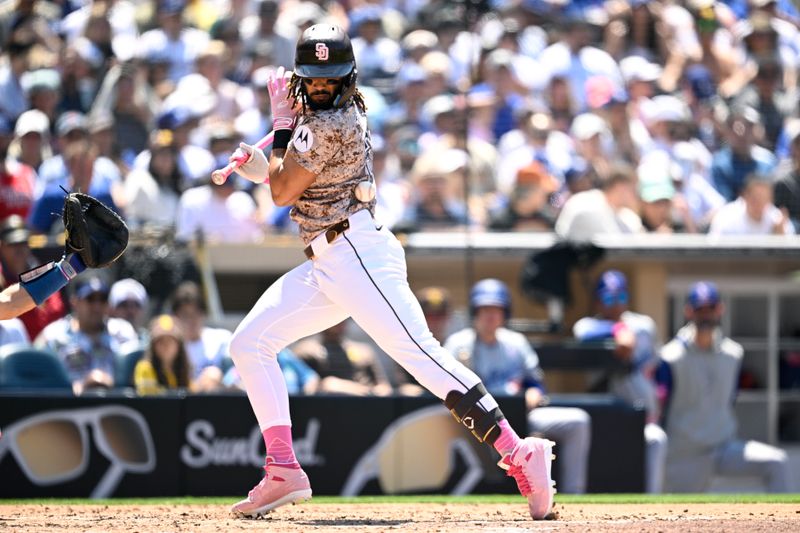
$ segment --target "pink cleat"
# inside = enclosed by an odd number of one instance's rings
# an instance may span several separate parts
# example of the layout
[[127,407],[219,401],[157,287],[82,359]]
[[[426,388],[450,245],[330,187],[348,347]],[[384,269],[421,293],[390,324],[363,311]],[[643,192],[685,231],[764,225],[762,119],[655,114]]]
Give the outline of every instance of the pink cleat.
[[239,516],[257,518],[262,516],[283,505],[308,500],[312,497],[309,479],[304,471],[300,468],[289,468],[278,466],[274,464],[269,464],[265,468],[266,473],[263,479],[248,493],[248,497],[232,506],[231,512]]
[[527,498],[531,516],[534,520],[545,519],[551,514],[553,506],[553,497],[556,492],[555,483],[551,477],[551,468],[554,457],[552,450],[555,443],[549,440],[533,437],[528,437],[520,441],[511,453],[505,456],[499,461],[498,465],[507,471],[507,475],[514,478],[522,495]]

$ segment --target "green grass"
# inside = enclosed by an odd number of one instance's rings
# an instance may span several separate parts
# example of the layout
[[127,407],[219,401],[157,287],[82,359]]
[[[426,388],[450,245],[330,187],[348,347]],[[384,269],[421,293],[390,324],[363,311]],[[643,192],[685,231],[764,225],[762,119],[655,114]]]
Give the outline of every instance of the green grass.
[[[659,495],[637,494],[592,494],[588,495],[556,495],[556,502],[563,504],[645,504],[664,503],[668,504],[711,503],[733,504],[742,503],[777,503],[800,504],[800,494],[678,494]],[[429,503],[433,504],[452,503],[466,504],[487,503],[519,503],[523,500],[517,495],[471,495],[461,496],[439,495],[369,496],[350,498],[331,496],[318,496],[313,499],[313,504],[376,503]],[[0,505],[36,504],[57,505],[216,505],[227,506],[238,499],[236,496],[225,497],[129,498],[90,500],[73,498],[57,499],[0,499]]]

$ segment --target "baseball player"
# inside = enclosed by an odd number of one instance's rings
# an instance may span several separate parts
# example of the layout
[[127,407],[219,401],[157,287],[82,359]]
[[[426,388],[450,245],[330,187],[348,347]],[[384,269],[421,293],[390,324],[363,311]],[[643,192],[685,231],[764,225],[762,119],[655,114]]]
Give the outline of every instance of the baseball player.
[[743,353],[741,345],[724,336],[719,326],[723,310],[718,289],[713,283],[701,281],[691,286],[684,312],[689,321],[661,351],[661,364],[656,373],[656,380],[662,393],[664,426],[669,438],[665,476],[665,491],[670,492],[702,492],[707,490],[714,474],[749,476],[761,476],[770,492],[791,492],[791,476],[786,453],[781,449],[756,441],[744,441],[736,438],[737,426],[733,403],[737,389]]
[[658,342],[655,322],[651,317],[630,311],[627,306],[630,300],[627,278],[621,271],[609,270],[602,273],[597,282],[595,293],[596,307],[598,312],[596,316],[584,317],[577,321],[573,327],[573,335],[581,341],[614,340],[615,346],[614,354],[623,364],[623,369],[612,373],[609,377],[608,390],[631,405],[644,407],[646,414],[644,433],[646,446],[646,492],[659,494],[663,489],[664,468],[667,450],[667,435],[658,424],[660,414],[656,390],[652,377],[658,362]]
[[12,318],[24,313],[43,303],[47,298],[64,287],[72,279],[88,267],[100,268],[112,263],[124,252],[128,242],[128,228],[120,217],[106,206],[91,196],[79,193],[70,193],[65,198],[63,217],[66,233],[66,247],[64,256],[57,262],[50,262],[20,274],[20,283],[11,285],[0,293],[0,320]]
[[455,357],[477,373],[489,391],[493,393],[524,396],[528,412],[528,432],[550,437],[560,446],[560,490],[564,493],[584,493],[586,489],[589,453],[591,441],[591,420],[587,412],[579,408],[547,406],[544,385],[544,377],[537,355],[523,334],[504,327],[511,316],[512,303],[510,292],[504,283],[496,279],[483,279],[474,285],[469,294],[469,307],[472,325],[449,336],[444,345]]
[[468,428],[479,441],[491,444],[502,456],[500,463],[516,481],[534,519],[542,519],[551,512],[554,491],[550,474],[553,442],[536,438],[519,439],[478,377],[447,353],[429,331],[420,306],[409,287],[403,248],[393,234],[374,220],[375,194],[371,147],[363,98],[356,86],[357,71],[350,39],[342,29],[329,24],[317,24],[305,30],[297,43],[294,73],[286,77],[281,66],[269,82],[275,136],[270,157],[248,145],[239,146],[249,157],[238,173],[257,184],[269,179],[272,198],[278,206],[293,205],[291,216],[299,225],[308,261],[293,269],[268,288],[236,330],[230,344],[232,358],[241,376],[266,443],[266,475],[245,499],[232,506],[233,513],[254,518],[282,505],[311,497],[310,483],[293,454],[288,397],[276,356],[286,345],[352,317],[384,350],[415,377],[417,381],[442,400],[457,420]]

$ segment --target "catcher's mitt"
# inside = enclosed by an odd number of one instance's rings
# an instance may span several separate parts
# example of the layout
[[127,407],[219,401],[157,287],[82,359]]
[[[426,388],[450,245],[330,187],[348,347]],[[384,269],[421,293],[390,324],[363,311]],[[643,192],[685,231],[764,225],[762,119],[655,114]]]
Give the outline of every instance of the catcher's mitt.
[[73,252],[79,255],[87,267],[100,268],[109,265],[122,255],[128,244],[129,232],[125,222],[112,210],[104,204],[88,194],[78,193],[70,193],[65,198],[63,213],[63,221],[66,231],[66,249],[67,253]]

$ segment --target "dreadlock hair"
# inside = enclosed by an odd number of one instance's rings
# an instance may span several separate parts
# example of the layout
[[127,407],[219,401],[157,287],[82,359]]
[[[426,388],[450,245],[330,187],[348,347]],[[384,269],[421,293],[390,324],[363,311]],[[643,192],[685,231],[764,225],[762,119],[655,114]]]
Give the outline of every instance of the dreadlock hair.
[[[343,107],[347,100],[352,99],[357,108],[362,112],[366,112],[367,107],[363,95],[355,84],[356,72],[354,69],[350,74],[342,78],[340,89],[340,95],[344,95],[349,92],[349,95],[343,97],[342,101],[337,107]],[[289,96],[294,98],[295,102],[301,102],[303,114],[307,113],[307,93],[304,88],[302,81],[303,78],[293,72],[289,85]]]

